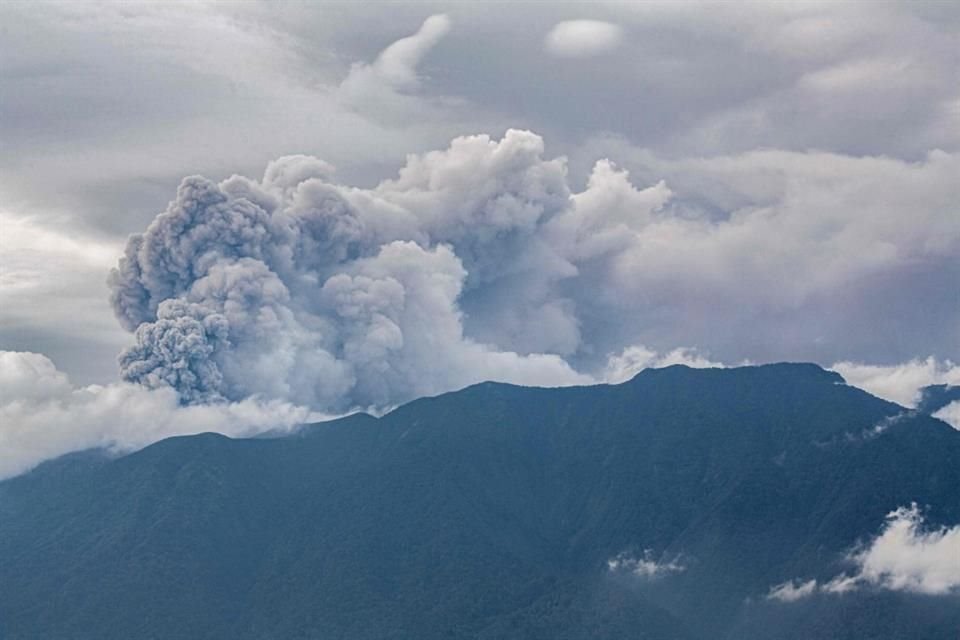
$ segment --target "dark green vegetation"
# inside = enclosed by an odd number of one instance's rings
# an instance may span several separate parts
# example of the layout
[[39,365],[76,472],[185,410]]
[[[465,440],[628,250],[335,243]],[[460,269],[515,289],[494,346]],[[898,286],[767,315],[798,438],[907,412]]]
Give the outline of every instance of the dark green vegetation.
[[[878,532],[886,512],[916,500],[931,523],[960,523],[960,433],[927,415],[907,414],[877,438],[865,435],[873,426],[903,409],[843,384],[839,376],[810,365],[774,365],[727,370],[649,369],[624,385],[537,390],[489,383],[407,405],[380,419],[359,415],[306,428],[294,437],[234,441],[214,434],[170,439],[116,460],[93,453],[72,455],[0,484],[0,638],[277,638],[412,639],[499,638],[952,638],[960,627],[960,598],[869,591],[841,596],[819,595],[790,605],[763,600],[770,586],[794,577],[827,579],[846,569],[844,551]],[[651,579],[608,569],[607,560],[625,552],[641,558],[645,549],[662,561],[680,558],[687,570]]]

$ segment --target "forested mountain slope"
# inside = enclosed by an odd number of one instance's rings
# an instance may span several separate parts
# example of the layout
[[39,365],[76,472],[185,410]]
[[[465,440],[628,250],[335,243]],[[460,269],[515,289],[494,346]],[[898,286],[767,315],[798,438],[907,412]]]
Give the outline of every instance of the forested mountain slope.
[[624,385],[543,389],[487,383],[403,406],[379,419],[362,414],[306,427],[292,437],[234,440],[211,434],[169,439],[120,458],[89,451],[52,461],[23,476],[0,483],[0,638],[419,638],[952,638],[960,628],[960,594],[926,595],[866,584],[843,594],[818,592],[790,601],[770,600],[770,588],[788,581],[829,580],[850,571],[849,552],[879,534],[890,511],[917,502],[929,526],[960,524],[960,433],[944,423],[868,395],[814,365],[785,364],[699,371],[679,366],[646,371]]

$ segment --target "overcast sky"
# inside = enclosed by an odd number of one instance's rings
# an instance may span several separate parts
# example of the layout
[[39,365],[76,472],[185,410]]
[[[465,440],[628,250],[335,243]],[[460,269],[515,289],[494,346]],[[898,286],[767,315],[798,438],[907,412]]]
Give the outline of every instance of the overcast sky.
[[[186,401],[240,401],[257,394],[318,412],[384,405],[488,377],[527,383],[562,384],[617,378],[617,367],[678,361],[728,363],[798,360],[847,365],[847,376],[913,371],[909,389],[890,392],[908,404],[917,382],[953,381],[960,354],[960,7],[955,3],[366,3],[5,3],[0,8],[0,350],[41,353],[74,385],[134,383],[153,389],[172,384]],[[190,244],[184,233],[247,234],[241,227],[207,227],[209,212],[184,214],[199,192],[225,200],[231,225],[263,224],[261,244]],[[206,350],[177,359],[159,352],[162,340],[182,339],[185,323],[194,323]],[[210,180],[186,194],[177,185],[193,174]],[[146,232],[147,251],[126,245],[129,234]],[[232,307],[238,281],[257,289]],[[129,260],[108,286],[126,246]],[[266,222],[247,216],[245,206],[256,206]],[[222,316],[226,334],[211,337]]]

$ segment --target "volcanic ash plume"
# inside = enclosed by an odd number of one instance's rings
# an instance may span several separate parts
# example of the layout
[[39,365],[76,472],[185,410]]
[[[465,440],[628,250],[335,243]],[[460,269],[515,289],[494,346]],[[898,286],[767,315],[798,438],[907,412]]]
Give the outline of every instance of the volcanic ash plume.
[[[499,143],[484,135],[457,139],[447,150],[410,158],[398,177],[367,191],[334,183],[330,165],[309,156],[290,156],[272,162],[259,182],[235,175],[219,184],[200,177],[185,178],[169,207],[142,233],[131,237],[118,267],[111,274],[112,305],[121,324],[135,334],[135,343],[119,356],[123,379],[152,387],[172,386],[185,404],[241,399],[253,395],[282,399],[328,411],[387,405],[490,378],[528,384],[567,384],[590,381],[560,357],[580,348],[580,326],[574,301],[559,294],[558,283],[576,274],[577,228],[586,222],[573,206],[563,159],[543,160],[543,140],[529,132],[509,131]],[[465,306],[469,306],[469,325],[480,339],[467,334]]]

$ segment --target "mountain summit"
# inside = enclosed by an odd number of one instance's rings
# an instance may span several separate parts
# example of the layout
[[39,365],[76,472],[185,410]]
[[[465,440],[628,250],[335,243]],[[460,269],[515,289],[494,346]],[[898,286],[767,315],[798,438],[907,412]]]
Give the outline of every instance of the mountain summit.
[[807,363],[696,370],[681,366],[645,370],[624,384],[548,389],[486,383],[405,405],[378,419],[364,413],[306,427],[289,438],[233,440],[212,434],[172,438],[119,458],[91,452],[67,456],[0,484],[0,638],[419,638],[649,638],[653,639],[954,638],[960,625],[960,593],[857,575],[857,562],[896,513],[921,513],[928,531],[960,523],[960,433],[943,422],[848,387],[839,375]]

